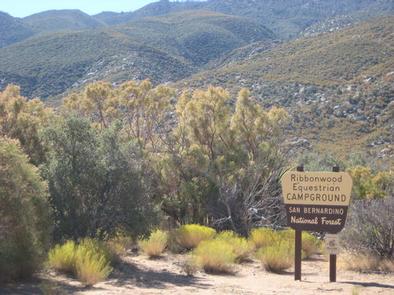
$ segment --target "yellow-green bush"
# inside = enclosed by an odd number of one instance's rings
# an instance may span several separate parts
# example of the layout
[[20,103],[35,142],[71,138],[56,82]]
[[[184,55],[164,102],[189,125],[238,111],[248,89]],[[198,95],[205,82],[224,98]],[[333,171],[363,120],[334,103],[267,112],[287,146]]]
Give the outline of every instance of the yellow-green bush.
[[215,236],[216,232],[213,228],[208,227],[196,224],[188,224],[182,226],[176,230],[175,235],[175,239],[177,244],[183,248],[188,250],[193,249],[198,246],[200,242],[211,239]]
[[292,229],[288,229],[290,228],[274,232],[278,234],[278,239],[282,241],[288,241],[288,242],[292,241],[294,244],[295,236],[295,231]]
[[252,230],[250,234],[250,241],[252,242],[256,249],[260,249],[259,248],[268,246],[272,244],[276,241],[277,241],[279,237],[277,233],[271,229],[267,228],[256,228]]
[[269,246],[260,248],[257,252],[256,256],[262,263],[265,269],[270,272],[279,273],[289,268],[293,265],[294,257],[294,248],[292,247],[290,242],[286,241],[277,242]]
[[148,239],[140,240],[138,243],[140,248],[144,253],[150,257],[157,257],[161,255],[164,251],[167,246],[168,240],[168,235],[166,232],[159,230],[155,230],[157,231],[152,232],[149,237]]
[[110,265],[110,254],[108,250],[100,243],[95,240],[89,239],[84,239],[78,246],[75,253],[75,273],[79,281],[83,282],[87,285],[93,285],[98,282],[103,280],[108,277],[112,269]]
[[49,251],[48,256],[48,262],[49,266],[59,271],[67,273],[73,273],[75,268],[75,254],[77,246],[74,241],[68,241],[62,245],[57,245]]
[[232,271],[233,265],[235,263],[236,255],[234,254],[233,247],[226,242],[221,240],[207,240],[201,242],[193,252],[193,254],[197,264],[207,272],[214,273],[221,273],[225,272],[227,273]]
[[112,270],[110,265],[111,261],[111,255],[109,250],[102,243],[92,239],[83,239],[77,246],[73,241],[69,241],[62,245],[58,245],[48,253],[48,262],[49,266],[56,270],[72,274],[79,280],[87,285],[92,285],[105,279],[109,275]]
[[228,243],[233,249],[233,251],[236,257],[236,262],[241,262],[248,258],[250,254],[253,250],[253,246],[251,242],[244,238],[239,236],[235,233],[231,231],[223,231],[218,234],[215,238],[215,240],[220,240]]

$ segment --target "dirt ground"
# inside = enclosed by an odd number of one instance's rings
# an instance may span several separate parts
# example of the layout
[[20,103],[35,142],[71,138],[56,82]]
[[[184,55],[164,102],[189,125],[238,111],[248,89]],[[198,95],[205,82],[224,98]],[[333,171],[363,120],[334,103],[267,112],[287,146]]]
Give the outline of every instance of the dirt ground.
[[44,274],[35,282],[13,285],[0,289],[0,294],[81,294],[85,295],[122,294],[144,295],[151,294],[243,294],[247,295],[254,294],[383,294],[394,294],[394,274],[365,274],[341,270],[337,270],[337,283],[329,283],[328,270],[328,262],[321,257],[302,262],[302,282],[294,281],[294,275],[292,271],[282,274],[274,274],[266,272],[256,260],[237,267],[234,275],[212,275],[199,272],[193,277],[186,276],[182,271],[181,265],[185,257],[178,255],[165,255],[162,259],[151,260],[143,256],[126,256],[123,261],[113,272],[108,280],[89,288],[70,278],[49,273]]

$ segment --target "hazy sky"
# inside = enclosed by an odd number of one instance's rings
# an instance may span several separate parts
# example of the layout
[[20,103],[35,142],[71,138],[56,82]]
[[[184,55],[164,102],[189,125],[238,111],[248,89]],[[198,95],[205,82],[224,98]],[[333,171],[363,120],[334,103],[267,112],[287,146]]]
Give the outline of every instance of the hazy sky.
[[103,11],[113,11],[117,12],[124,11],[133,11],[149,3],[159,1],[157,0],[0,0],[0,10],[8,13],[16,17],[22,17],[46,10],[57,9],[79,9],[89,14],[96,14]]

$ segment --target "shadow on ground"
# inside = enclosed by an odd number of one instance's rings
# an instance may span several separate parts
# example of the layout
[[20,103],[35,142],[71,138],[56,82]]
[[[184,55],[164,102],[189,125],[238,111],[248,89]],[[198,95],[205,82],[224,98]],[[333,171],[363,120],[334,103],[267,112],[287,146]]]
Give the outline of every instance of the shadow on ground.
[[343,281],[340,283],[350,284],[365,287],[375,287],[379,288],[392,289],[394,290],[394,285],[383,284],[374,282],[363,282],[347,281]]
[[156,271],[141,268],[130,262],[126,261],[122,261],[116,268],[112,274],[109,281],[106,284],[118,287],[126,287],[130,286],[130,288],[136,287],[162,289],[168,287],[168,285],[185,286],[205,289],[211,287],[211,285],[202,282],[200,278],[179,274],[163,269]]
[[39,294],[48,295],[59,295],[72,294],[76,292],[84,291],[89,290],[100,290],[99,288],[78,286],[71,285],[64,282],[55,281],[50,278],[41,278],[33,281],[6,285],[5,287],[0,287],[0,294],[3,295],[41,295]]

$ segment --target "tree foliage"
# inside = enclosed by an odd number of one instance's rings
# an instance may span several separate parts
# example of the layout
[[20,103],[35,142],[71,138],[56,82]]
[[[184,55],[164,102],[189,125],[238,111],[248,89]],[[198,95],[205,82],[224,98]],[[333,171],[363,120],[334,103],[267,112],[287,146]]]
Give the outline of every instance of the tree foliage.
[[[233,102],[227,90],[211,87],[206,90],[197,90],[192,93],[186,92],[181,95],[176,106],[178,124],[171,133],[172,149],[162,160],[161,175],[167,189],[163,206],[166,212],[181,222],[189,221],[200,222],[210,220],[220,227],[229,227],[239,232],[246,233],[255,222],[259,222],[268,217],[265,212],[260,211],[261,204],[269,199],[268,189],[275,200],[279,199],[278,181],[283,162],[279,146],[281,128],[287,119],[285,111],[276,108],[266,111],[252,98],[247,90],[241,90],[234,106]],[[272,193],[272,189],[276,189],[276,193]]]
[[55,215],[55,240],[76,239],[83,237],[103,237],[113,234],[120,228],[138,234],[145,226],[144,222],[148,217],[148,209],[149,200],[143,197],[140,170],[136,160],[137,154],[132,143],[128,142],[122,142],[119,135],[120,129],[118,125],[114,125],[101,132],[93,128],[88,120],[70,116],[63,119],[61,123],[46,130],[46,141],[50,147],[51,152],[44,173],[49,183],[50,199]]
[[28,154],[33,164],[41,164],[45,159],[46,148],[42,143],[40,137],[40,133],[43,128],[48,125],[53,116],[53,111],[47,107],[38,99],[29,100],[20,94],[20,87],[13,85],[8,85],[0,94],[0,135],[18,139],[21,144],[23,151]]
[[39,175],[37,168],[30,164],[26,155],[24,155],[17,141],[9,139],[4,137],[0,137],[0,282],[6,280],[24,278],[31,275],[40,265],[47,249],[49,245],[51,225],[47,199],[47,185]]

